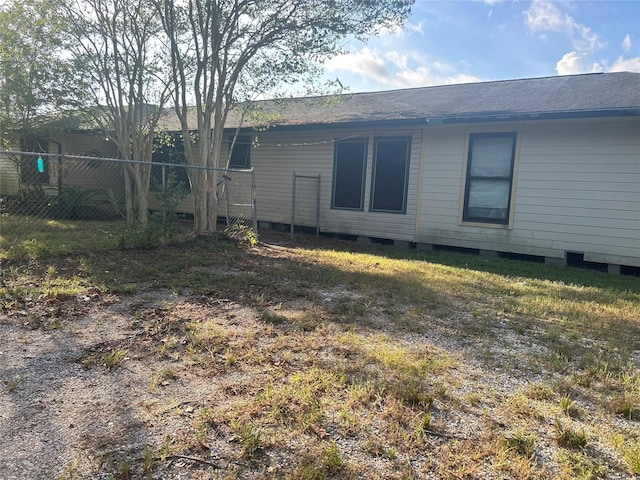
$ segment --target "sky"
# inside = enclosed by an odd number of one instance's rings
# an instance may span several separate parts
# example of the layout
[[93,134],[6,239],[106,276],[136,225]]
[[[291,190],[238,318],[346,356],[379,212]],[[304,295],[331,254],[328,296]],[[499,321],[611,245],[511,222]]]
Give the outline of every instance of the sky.
[[344,46],[346,53],[325,63],[325,76],[330,79],[337,78],[351,93],[437,85],[600,72],[623,71],[640,72],[640,0],[435,0],[416,0],[410,17],[404,28],[386,31],[365,43],[346,42]]

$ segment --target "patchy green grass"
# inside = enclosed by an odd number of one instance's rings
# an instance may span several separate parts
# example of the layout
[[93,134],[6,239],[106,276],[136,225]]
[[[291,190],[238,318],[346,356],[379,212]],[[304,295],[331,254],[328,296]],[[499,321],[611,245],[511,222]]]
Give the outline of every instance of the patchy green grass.
[[[251,248],[211,238],[145,251],[118,251],[110,255],[84,249],[72,257],[59,245],[43,253],[31,252],[28,265],[5,252],[7,263],[0,292],[1,305],[6,318],[29,318],[31,328],[45,328],[57,317],[63,332],[93,295],[130,302],[125,322],[133,337],[105,343],[77,360],[87,368],[99,367],[115,380],[137,365],[151,366],[151,373],[140,389],[151,401],[130,403],[148,422],[145,447],[103,469],[116,477],[191,475],[218,478],[326,479],[333,478],[597,478],[638,474],[638,413],[640,409],[640,370],[637,363],[640,346],[640,279],[566,268],[440,252],[422,253],[333,241],[289,245],[284,235]],[[150,305],[136,296],[161,291],[162,300]],[[220,461],[207,459],[215,451]]]
[[41,260],[48,257],[54,257],[62,255],[110,250],[117,246],[118,233],[124,225],[114,222],[56,220],[8,215],[0,215],[0,261],[7,260],[34,259]]

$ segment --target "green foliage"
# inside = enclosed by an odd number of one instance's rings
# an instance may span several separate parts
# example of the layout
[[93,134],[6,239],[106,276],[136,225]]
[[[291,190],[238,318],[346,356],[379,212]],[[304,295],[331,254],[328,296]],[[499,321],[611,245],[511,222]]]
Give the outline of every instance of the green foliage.
[[[77,76],[72,60],[64,52],[66,47],[64,33],[65,17],[61,15],[58,3],[50,0],[9,0],[0,7],[0,76],[3,80],[0,98],[0,146],[5,147],[11,144],[23,146],[26,137],[36,131],[43,131],[51,113],[58,113],[76,105],[78,100],[82,98],[81,77]],[[43,62],[43,52],[46,52],[47,59]]]
[[156,194],[157,198],[162,202],[162,212],[157,212],[150,216],[147,226],[142,227],[131,225],[125,226],[120,233],[118,243],[121,248],[146,249],[153,248],[165,243],[175,240],[182,231],[178,225],[179,218],[176,211],[177,207],[182,199],[184,199],[188,192],[184,183],[178,181],[175,175],[170,174],[167,179],[165,184],[165,188]]
[[159,246],[162,242],[162,225],[157,219],[152,217],[146,227],[125,226],[121,231],[118,238],[118,245],[124,249],[149,249]]
[[263,448],[262,445],[261,431],[253,426],[253,425],[236,420],[231,422],[231,427],[236,436],[237,441],[241,444],[243,452],[243,456],[247,458],[252,458]]
[[[323,60],[341,53],[342,40],[349,38],[365,39],[378,33],[383,29],[402,25],[409,16],[414,0],[379,0],[375,2],[292,2],[288,0],[259,0],[252,2],[199,2],[196,9],[193,2],[168,1],[158,11],[169,47],[169,59],[173,77],[185,82],[175,82],[176,113],[180,118],[183,136],[196,129],[200,139],[197,151],[186,142],[186,160],[189,165],[211,166],[212,160],[221,158],[224,123],[220,121],[236,106],[238,100],[250,100],[258,95],[271,94],[283,84],[305,83],[306,79],[319,77]],[[210,214],[204,195],[199,198],[194,220],[194,234],[199,235],[209,231],[208,219]],[[193,190],[204,193],[208,190],[205,175],[194,175],[192,181]],[[207,83],[200,81],[208,72],[215,72]],[[194,92],[202,100],[194,106],[192,100]],[[195,50],[188,47],[195,44],[202,46]]]
[[156,193],[156,197],[162,204],[162,216],[163,236],[165,240],[171,240],[177,234],[177,230],[176,226],[178,218],[177,212],[177,208],[180,203],[189,193],[188,188],[184,183],[179,181],[176,174],[172,172],[167,175],[164,187],[161,191]]
[[252,247],[257,245],[259,240],[258,235],[253,229],[253,228],[239,223],[235,223],[225,228],[224,233],[227,237],[239,243],[239,245],[246,247]]
[[622,453],[623,457],[627,464],[629,469],[630,473],[640,475],[640,438],[636,438],[627,444],[623,444],[618,448]]
[[91,201],[96,194],[98,190],[84,190],[80,187],[69,185],[62,185],[62,189],[58,192],[57,201],[55,217],[63,219],[79,220],[86,219],[98,219],[104,215],[91,204]]
[[6,392],[11,393],[15,391],[21,386],[24,381],[25,377],[25,375],[21,374],[14,377],[7,381],[6,382]]
[[142,454],[142,462],[143,468],[145,475],[148,479],[152,478],[155,467],[155,462],[154,451],[149,446],[145,445]]
[[536,437],[532,435],[528,435],[520,431],[518,431],[504,437],[504,441],[508,450],[514,452],[523,457],[528,458],[534,457],[535,449]]
[[122,228],[122,224],[118,222],[88,221],[54,220],[30,217],[26,222],[24,217],[15,215],[3,215],[1,219],[2,227],[2,234],[0,238],[0,260],[16,260],[28,258],[41,260],[48,257],[71,254],[77,255],[81,253],[98,252],[115,249],[118,245],[117,238],[118,231]]
[[317,447],[314,451],[306,452],[301,458],[291,474],[288,478],[298,480],[325,480],[336,478],[347,469],[336,441],[331,440],[328,445],[324,445]]
[[556,438],[558,445],[564,447],[572,449],[580,449],[586,447],[587,443],[587,437],[584,430],[578,430],[570,425],[565,425],[560,420],[556,420]]

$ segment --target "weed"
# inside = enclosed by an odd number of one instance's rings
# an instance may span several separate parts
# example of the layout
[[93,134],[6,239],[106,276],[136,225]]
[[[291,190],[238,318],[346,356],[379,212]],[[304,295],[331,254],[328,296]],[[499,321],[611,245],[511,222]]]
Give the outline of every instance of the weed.
[[603,474],[604,472],[603,466],[595,459],[591,458],[582,450],[564,450],[557,453],[557,458],[562,469],[568,478],[575,478],[587,480],[593,479],[604,478]]
[[287,317],[276,312],[270,304],[264,297],[265,296],[261,295],[255,298],[255,304],[256,308],[260,320],[266,323],[275,325],[283,323],[288,321]]
[[517,431],[504,437],[504,441],[508,450],[515,452],[522,457],[529,458],[533,457],[535,450],[536,437],[533,435],[528,435],[521,431]]
[[237,440],[242,447],[242,455],[246,458],[253,458],[257,453],[263,449],[261,435],[261,431],[249,423],[243,422],[235,418],[231,423],[231,428],[235,435]]
[[127,349],[114,348],[109,352],[103,355],[103,363],[106,368],[110,370],[116,366],[125,358],[128,353]]
[[332,440],[328,445],[320,446],[302,455],[300,460],[288,478],[298,480],[327,480],[335,478],[338,474],[344,471],[346,466],[336,442]]
[[577,405],[573,402],[569,396],[563,396],[560,400],[560,408],[563,414],[573,418],[576,418],[580,416],[580,410]]
[[73,462],[65,465],[63,470],[56,478],[56,480],[73,480],[80,477],[76,476],[77,470],[77,465]]
[[47,270],[46,275],[48,279],[53,279],[56,275],[57,271],[55,266],[51,265],[47,268]]
[[118,470],[117,472],[119,480],[132,480],[132,472],[133,460],[129,458],[125,458],[120,461],[118,466]]
[[180,341],[176,336],[170,336],[161,340],[161,345],[158,346],[158,353],[161,355],[168,355],[172,351],[179,345]]
[[227,348],[224,354],[225,361],[227,365],[231,366],[235,365],[238,360],[237,356],[231,348]]
[[432,429],[432,416],[430,412],[426,412],[422,417],[416,429],[417,436],[421,436],[424,435]]
[[559,446],[560,446],[572,449],[580,449],[586,447],[587,443],[587,437],[584,430],[579,431],[576,429],[569,425],[564,425],[560,420],[556,420],[556,440]]
[[630,473],[640,475],[640,439],[637,439],[629,445],[623,445],[620,449],[624,459],[626,461]]
[[20,374],[15,376],[9,380],[5,382],[6,384],[6,390],[9,394],[17,390],[23,383],[26,377],[24,374]]
[[640,420],[640,404],[638,404],[638,396],[630,393],[625,392],[617,395],[612,399],[611,406],[614,413],[623,417],[628,420]]
[[332,470],[338,470],[342,466],[344,462],[340,453],[339,447],[333,439],[325,449],[324,454],[325,458],[324,463]]
[[149,446],[145,445],[142,454],[142,460],[143,470],[148,479],[152,478],[155,467],[155,462],[154,451]]
[[260,320],[266,323],[273,324],[275,325],[284,323],[288,321],[287,317],[276,312],[270,308],[265,308],[259,311],[259,316]]
[[215,422],[213,411],[209,408],[202,408],[197,410],[194,416],[193,425],[195,432],[195,438],[197,446],[203,446],[207,445],[209,432],[209,427]]
[[224,234],[229,238],[238,242],[239,245],[246,247],[253,247],[257,245],[259,240],[258,234],[252,228],[245,225],[240,224],[236,223],[228,226],[224,231]]
[[354,435],[358,433],[362,428],[362,424],[359,415],[355,414],[354,412],[343,407],[338,411],[340,420],[339,424],[343,432],[348,435]]
[[165,386],[169,385],[170,381],[177,379],[177,374],[170,368],[166,368],[154,374],[150,383],[149,390],[152,391],[161,386]]

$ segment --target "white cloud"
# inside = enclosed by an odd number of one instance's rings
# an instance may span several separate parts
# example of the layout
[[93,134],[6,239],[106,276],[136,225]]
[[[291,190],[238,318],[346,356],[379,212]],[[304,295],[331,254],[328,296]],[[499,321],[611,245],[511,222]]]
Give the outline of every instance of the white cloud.
[[587,73],[593,73],[602,72],[603,70],[602,66],[596,62],[589,62],[586,54],[581,54],[574,51],[566,54],[556,64],[556,70],[559,75],[569,75]]
[[406,29],[412,32],[417,33],[421,35],[424,35],[424,29],[423,31],[424,24],[424,20],[421,19],[421,20],[416,23],[412,23],[408,22],[405,26],[405,30]]
[[592,52],[602,47],[599,36],[588,27],[579,23],[570,15],[561,11],[551,0],[534,0],[531,4],[528,10],[524,11],[525,23],[530,32],[536,34],[545,39],[545,32],[555,32],[567,35],[571,40],[575,49],[582,52]]
[[562,13],[551,1],[545,0],[534,0],[528,10],[524,11],[525,23],[530,30],[534,33],[541,31],[549,31],[562,32],[567,30],[568,25],[567,20],[567,16]]
[[376,49],[365,47],[358,51],[353,51],[329,60],[325,64],[326,70],[338,74],[341,72],[359,75],[367,84],[382,88],[405,88],[446,84],[474,82],[481,80],[474,76],[463,73],[457,72],[453,66],[436,61],[428,62],[418,54],[402,53],[393,50],[382,54]]
[[358,74],[365,77],[372,77],[387,78],[390,74],[387,69],[384,60],[378,55],[377,51],[373,51],[366,47],[358,52],[340,55],[328,60],[325,64],[326,69],[333,71],[340,70]]
[[620,56],[613,64],[609,70],[609,71],[613,72],[626,71],[636,72],[640,73],[640,57],[630,58],[626,59]]
[[624,51],[624,52],[628,52],[631,48],[632,46],[631,38],[629,34],[628,34],[624,37],[623,41],[621,45]]

